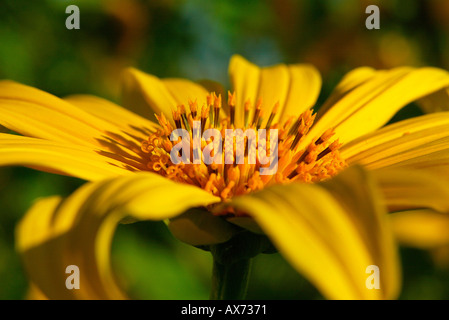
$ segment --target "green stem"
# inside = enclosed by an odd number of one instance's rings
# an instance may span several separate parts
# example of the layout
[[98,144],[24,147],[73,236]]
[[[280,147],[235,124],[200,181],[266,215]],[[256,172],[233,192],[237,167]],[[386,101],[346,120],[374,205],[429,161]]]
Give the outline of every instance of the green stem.
[[208,249],[212,254],[213,260],[212,285],[210,299],[217,300],[235,300],[244,299],[246,295],[252,258],[262,252],[272,252],[273,246],[266,236],[258,235],[248,231],[243,231],[234,235],[231,239],[226,242],[209,246]]
[[212,277],[212,285],[210,297],[211,300],[240,300],[245,298],[247,291],[249,277],[251,264],[251,259],[242,259],[228,263],[221,263],[216,259],[214,257]]

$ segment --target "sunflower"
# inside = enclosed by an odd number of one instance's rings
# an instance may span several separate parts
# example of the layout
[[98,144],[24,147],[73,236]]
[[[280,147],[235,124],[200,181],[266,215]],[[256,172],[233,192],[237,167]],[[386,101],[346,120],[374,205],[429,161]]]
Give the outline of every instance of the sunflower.
[[[79,95],[61,99],[37,89],[9,81],[0,82],[0,124],[22,135],[0,134],[0,164],[25,166],[49,172],[77,177],[90,181],[66,199],[55,197],[40,200],[30,209],[17,228],[17,245],[32,283],[48,298],[67,299],[112,299],[127,298],[115,280],[110,261],[110,247],[115,228],[119,223],[143,220],[164,220],[173,234],[182,241],[212,252],[214,263],[211,299],[243,298],[251,258],[260,253],[278,250],[294,268],[308,278],[325,297],[332,299],[390,299],[399,296],[401,278],[397,248],[387,212],[410,212],[415,209],[449,213],[448,202],[449,112],[438,112],[386,125],[396,112],[406,105],[449,87],[449,74],[441,69],[404,67],[380,71],[365,67],[353,70],[344,77],[316,114],[313,110],[320,92],[321,78],[314,66],[303,64],[274,66],[261,68],[235,54],[231,59],[229,69],[232,90],[226,93],[218,83],[208,81],[197,83],[182,79],[160,79],[132,68],[125,71],[123,79],[125,109],[98,97]],[[267,151],[278,152],[277,170],[266,175],[260,173],[266,166],[259,157],[255,163],[248,162],[250,143],[246,147],[242,161],[231,163],[174,163],[170,153],[177,141],[170,136],[174,129],[183,130],[192,138],[194,123],[199,123],[201,134],[212,128],[219,131],[257,129],[277,130],[278,136],[276,147],[267,139],[261,139]],[[84,275],[79,290],[68,290],[65,285],[68,265],[77,265]],[[380,283],[373,289],[368,283],[368,270],[373,266],[378,267]],[[226,143],[224,153],[236,160],[237,139]],[[204,152],[212,141],[202,138],[200,151]]]

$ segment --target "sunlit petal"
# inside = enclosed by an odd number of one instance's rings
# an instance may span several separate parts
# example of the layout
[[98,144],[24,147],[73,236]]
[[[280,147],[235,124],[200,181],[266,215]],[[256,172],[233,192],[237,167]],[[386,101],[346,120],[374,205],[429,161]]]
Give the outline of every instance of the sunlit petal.
[[38,139],[6,134],[0,134],[0,166],[26,166],[45,171],[72,176],[91,181],[98,180],[115,176],[120,175],[130,174],[133,168],[124,163],[108,157],[103,156],[95,152],[88,148]]
[[[381,203],[378,191],[370,178],[361,168],[354,167],[325,183],[312,185],[295,183],[267,188],[262,191],[233,199],[231,205],[249,214],[261,227],[292,266],[307,277],[327,297],[333,299],[366,299],[393,298],[397,294],[399,283],[398,259],[386,214]],[[381,282],[379,290],[371,290],[366,287],[366,268],[370,265],[377,265],[380,269]]]
[[[143,169],[142,162],[141,140],[130,132],[123,131],[115,124],[93,114],[95,112],[87,112],[70,103],[43,91],[10,81],[1,81],[0,86],[0,124],[16,132],[26,136],[39,138],[55,142],[66,143],[70,145],[87,147],[119,160],[131,166]],[[151,130],[151,126],[143,130]]]
[[158,127],[158,125],[126,109],[107,100],[95,96],[85,95],[73,95],[65,98],[64,100],[89,113],[101,119],[110,123],[118,128],[122,131],[128,133],[128,136],[133,137],[140,140],[139,141],[146,139],[150,133],[155,131]]
[[434,249],[449,245],[449,214],[436,212],[431,210],[422,209],[420,210],[413,210],[395,213],[389,216],[392,222],[392,227],[396,237],[399,242],[404,245],[422,249]]
[[369,67],[359,67],[347,73],[341,80],[334,89],[323,105],[319,109],[317,116],[318,119],[323,115],[336,103],[340,100],[347,94],[362,84],[371,79],[377,74],[381,72]]
[[449,112],[441,112],[408,119],[386,126],[374,132],[360,137],[341,147],[341,154],[348,162],[353,163],[363,161],[364,165],[376,160],[384,158],[394,154],[438,140],[449,136]]
[[[66,200],[55,197],[42,200],[35,204],[20,223],[17,229],[17,249],[21,254],[31,280],[49,299],[121,299],[126,297],[115,280],[110,261],[110,246],[116,226],[123,218],[128,216],[137,220],[159,220],[172,218],[192,207],[205,206],[220,200],[198,188],[173,182],[160,176],[148,172],[99,182],[86,184]],[[80,290],[68,290],[66,286],[67,275],[64,270],[70,265],[78,266],[80,273]]]
[[161,79],[133,68],[128,68],[123,75],[123,102],[125,107],[138,114],[148,119],[155,120],[154,113],[158,114],[163,113],[167,116],[171,117],[172,111],[176,109],[178,105],[187,104],[189,100],[196,101],[200,107],[206,103],[206,98],[208,94],[207,90],[197,83],[183,79]]
[[382,191],[386,204],[390,211],[399,211],[415,209],[429,209],[443,213],[449,213],[449,202],[446,200],[449,199],[449,180],[441,179],[440,176],[433,175],[425,170],[411,170],[395,168],[393,169],[383,169],[373,170],[372,174],[376,179]]
[[297,116],[306,110],[314,106],[319,94],[321,87],[321,78],[319,73],[313,66],[305,64],[287,65],[281,64],[269,67],[261,68],[238,55],[234,55],[231,59],[229,67],[230,78],[233,90],[236,92],[236,122],[237,126],[242,126],[244,117],[244,103],[249,100],[254,105],[260,99],[262,99],[262,108],[265,119],[269,117],[276,103],[279,103],[279,111],[276,120],[280,120],[284,121],[288,116]]
[[386,167],[421,169],[425,168],[431,171],[449,178],[449,112],[440,112],[405,120],[385,127],[374,132],[363,136],[343,146],[341,150],[341,154],[350,165],[356,163],[361,164],[370,169],[376,169]]
[[112,131],[115,129],[110,124],[50,94],[34,88],[10,81],[2,81],[0,84],[0,124],[14,131],[27,136],[62,142],[67,142],[79,145],[88,146],[99,146],[98,139],[102,137],[107,130]]
[[309,143],[329,128],[335,128],[336,135],[342,143],[347,143],[365,134],[372,132],[387,123],[397,111],[409,103],[449,86],[449,73],[443,70],[434,68],[421,68],[417,69],[404,67],[378,72],[377,74],[345,95],[317,120],[316,124],[310,132],[308,137],[302,141],[303,145]]

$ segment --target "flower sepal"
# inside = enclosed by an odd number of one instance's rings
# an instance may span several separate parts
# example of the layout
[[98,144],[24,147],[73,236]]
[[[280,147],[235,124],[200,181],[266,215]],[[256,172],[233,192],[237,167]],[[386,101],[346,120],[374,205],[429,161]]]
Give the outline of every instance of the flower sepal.
[[231,239],[234,235],[240,231],[240,228],[226,221],[224,218],[216,216],[204,208],[193,208],[174,218],[166,220],[165,222],[172,234],[178,239],[188,244],[195,246],[213,245],[216,244],[223,243]]
[[241,229],[241,231],[235,234],[231,239],[226,242],[208,246],[208,250],[212,253],[214,260],[222,264],[231,264],[243,259],[250,259],[261,253],[269,254],[277,252],[277,250],[267,236],[256,234],[247,230]]

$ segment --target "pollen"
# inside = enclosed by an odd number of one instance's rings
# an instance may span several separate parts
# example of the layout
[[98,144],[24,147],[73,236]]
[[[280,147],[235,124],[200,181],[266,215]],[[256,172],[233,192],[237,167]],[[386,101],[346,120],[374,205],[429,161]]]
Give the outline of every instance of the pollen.
[[[146,166],[149,170],[176,182],[190,184],[201,188],[225,201],[233,197],[250,193],[274,184],[282,184],[294,182],[313,183],[329,179],[347,166],[339,151],[341,144],[334,137],[334,130],[330,128],[307,145],[302,143],[313,125],[315,117],[312,110],[308,110],[297,117],[291,117],[282,123],[276,122],[280,107],[279,102],[275,104],[269,114],[264,114],[263,102],[260,98],[254,105],[249,100],[243,105],[243,128],[236,128],[236,100],[235,93],[228,92],[227,105],[229,111],[226,116],[222,108],[224,102],[221,96],[214,93],[209,94],[204,105],[200,106],[196,101],[187,101],[186,105],[179,105],[168,118],[162,113],[156,117],[161,127],[140,145],[145,155]],[[276,160],[276,168],[267,174],[263,172],[273,163],[267,163],[267,158]],[[211,137],[205,134],[212,129],[219,134]],[[237,132],[231,139],[227,139],[229,130]],[[276,131],[277,141],[274,141],[272,130]],[[257,133],[253,136],[246,134],[249,130]],[[205,154],[210,154],[214,160],[206,159]],[[173,158],[173,154],[184,161],[180,162]],[[263,129],[266,135],[256,134]],[[215,146],[221,147],[220,152],[216,151]],[[177,150],[176,146],[182,146]]]

